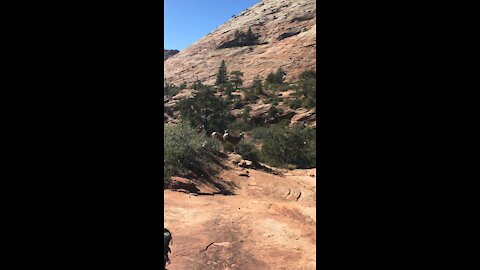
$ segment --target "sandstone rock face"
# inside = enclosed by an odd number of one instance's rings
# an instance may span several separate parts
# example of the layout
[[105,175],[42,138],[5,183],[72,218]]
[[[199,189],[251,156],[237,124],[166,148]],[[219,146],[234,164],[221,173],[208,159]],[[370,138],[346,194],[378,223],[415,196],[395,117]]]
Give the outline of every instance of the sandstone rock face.
[[190,89],[184,89],[181,91],[176,95],[172,97],[170,97],[164,96],[164,123],[171,123],[175,124],[179,122],[179,115],[178,104],[182,99],[193,98],[196,94],[196,90]]
[[304,124],[311,128],[316,128],[316,109],[308,110],[308,111],[302,107],[301,109],[297,110],[296,115],[291,118],[290,126],[295,126],[300,124]]
[[251,105],[251,110],[249,115],[250,119],[250,121],[259,122],[264,121],[266,120],[268,116],[268,112],[272,106],[271,104],[256,104],[252,106]]
[[[207,84],[213,84],[221,61],[225,60],[229,71],[240,70],[244,73],[245,85],[249,85],[255,76],[259,75],[264,78],[270,73],[281,67],[287,72],[286,81],[295,80],[302,71],[316,68],[316,0],[264,0],[235,16],[212,32],[185,49],[164,61],[165,76],[170,82],[178,85],[184,82],[188,84],[193,83],[197,78]],[[219,49],[221,46],[233,40],[236,30],[246,32],[249,27],[259,37],[257,45]]]
[[179,52],[178,50],[165,50],[164,48],[164,61],[173,56]]

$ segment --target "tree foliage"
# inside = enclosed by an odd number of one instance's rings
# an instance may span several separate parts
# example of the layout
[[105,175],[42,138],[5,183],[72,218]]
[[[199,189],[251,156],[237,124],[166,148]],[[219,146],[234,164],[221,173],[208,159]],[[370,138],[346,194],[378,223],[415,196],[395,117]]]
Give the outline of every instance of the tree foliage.
[[275,73],[271,72],[267,77],[266,82],[269,84],[283,84],[284,82],[284,78],[286,74],[286,73],[282,68],[278,68],[276,72]]
[[179,107],[181,118],[186,121],[189,121],[193,127],[203,126],[205,131],[209,134],[214,131],[222,131],[226,128],[228,124],[233,118],[226,103],[223,99],[216,97],[212,88],[208,86],[203,86],[203,87],[194,98],[186,99],[179,102]]
[[307,128],[303,128],[299,126],[292,128],[288,128],[278,125],[273,125],[268,129],[264,139],[264,143],[261,150],[262,158],[265,162],[275,166],[285,167],[290,164],[295,165],[300,168],[310,168],[316,166],[316,144],[315,131]]
[[219,70],[217,74],[216,85],[218,86],[224,84],[228,82],[228,76],[227,67],[224,60],[223,59],[219,68]]
[[237,70],[230,72],[230,75],[232,75],[231,80],[235,87],[235,89],[238,89],[239,86],[243,85],[243,79],[242,79],[244,75],[241,71]]

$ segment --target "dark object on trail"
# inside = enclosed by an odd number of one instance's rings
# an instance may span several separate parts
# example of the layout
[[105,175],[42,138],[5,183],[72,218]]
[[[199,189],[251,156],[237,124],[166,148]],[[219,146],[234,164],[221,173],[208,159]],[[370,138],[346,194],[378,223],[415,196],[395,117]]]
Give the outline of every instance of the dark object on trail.
[[171,251],[169,247],[169,245],[172,240],[172,235],[168,229],[164,228],[164,268],[163,268],[164,270],[168,261],[169,263],[168,253],[172,252]]

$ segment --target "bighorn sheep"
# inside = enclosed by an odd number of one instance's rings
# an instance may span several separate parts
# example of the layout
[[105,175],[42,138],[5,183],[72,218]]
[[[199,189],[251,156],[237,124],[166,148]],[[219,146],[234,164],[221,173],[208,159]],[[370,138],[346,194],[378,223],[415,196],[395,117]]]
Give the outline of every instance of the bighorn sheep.
[[242,133],[244,132],[240,133],[238,137],[232,135],[228,133],[225,133],[223,136],[223,140],[224,142],[228,142],[232,144],[233,145],[235,145],[239,143],[242,138],[243,140],[244,134]]
[[[243,137],[245,135],[242,133],[240,133],[238,137],[232,135],[228,133],[228,130],[225,130],[225,132],[222,136],[222,134],[218,132],[214,132],[211,134],[212,138],[221,142],[222,144],[222,149],[224,149],[223,147],[223,143],[227,142],[233,145],[234,146],[238,144]],[[235,153],[235,148],[234,151]]]
[[213,139],[215,139],[219,141],[223,141],[223,137],[220,133],[216,132],[213,132],[211,135]]
[[223,139],[222,134],[221,134],[217,132],[213,132],[211,135],[213,139],[219,141],[221,145],[222,149],[222,153],[224,150],[223,143]]

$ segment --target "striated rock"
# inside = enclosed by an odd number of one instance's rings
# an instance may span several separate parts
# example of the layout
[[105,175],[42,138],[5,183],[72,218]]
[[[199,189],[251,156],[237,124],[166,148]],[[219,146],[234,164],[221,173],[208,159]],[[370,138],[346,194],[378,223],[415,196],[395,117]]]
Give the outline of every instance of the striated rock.
[[290,124],[290,126],[295,126],[301,123],[303,123],[311,127],[316,128],[316,109],[313,109],[308,111],[305,109],[299,109],[296,115],[292,117]]
[[[291,81],[296,79],[300,73],[308,69],[316,69],[316,2],[312,0],[263,0],[263,1],[245,10],[187,48],[164,61],[165,72],[164,76],[172,83],[178,85],[183,82],[189,84],[194,82],[197,78],[207,84],[213,84],[221,61],[225,60],[229,71],[236,70],[241,70],[244,74],[245,85],[249,85],[255,76],[259,75],[264,78],[271,72],[281,67],[287,72],[286,80]],[[249,27],[258,38],[258,45],[227,48],[221,45],[233,41],[236,30],[245,33]]]
[[173,97],[172,96],[172,100],[174,100],[178,101],[183,99],[192,98],[196,95],[197,91],[192,89],[182,89],[178,94]]
[[249,116],[251,121],[256,122],[262,122],[266,120],[268,116],[268,112],[272,106],[271,104],[256,104],[251,106],[251,110]]
[[271,119],[265,122],[268,123],[274,123],[283,120],[291,120],[295,115],[295,111],[291,110],[288,110],[281,113],[274,118],[276,119]]

